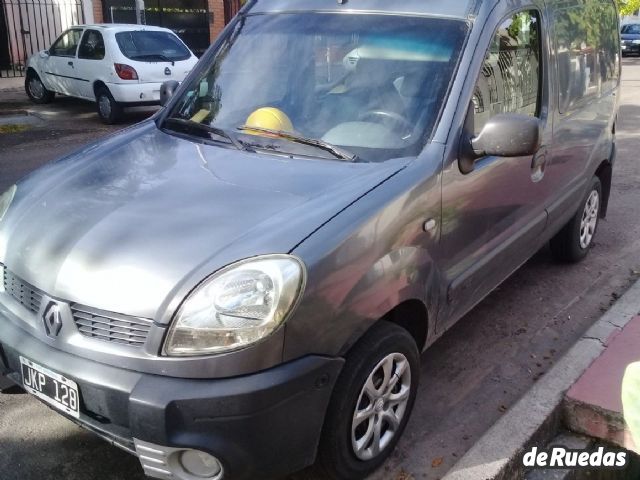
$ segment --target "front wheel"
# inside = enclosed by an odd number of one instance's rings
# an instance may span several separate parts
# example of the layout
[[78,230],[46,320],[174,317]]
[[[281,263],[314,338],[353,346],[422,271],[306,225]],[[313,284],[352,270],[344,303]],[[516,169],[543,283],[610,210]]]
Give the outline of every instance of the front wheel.
[[405,428],[415,401],[419,378],[419,352],[413,337],[404,329],[394,324],[382,321],[374,326],[356,345],[347,356],[346,363],[336,384],[323,429],[315,467],[318,477],[334,479],[360,479],[371,473],[383,463],[393,450]]
[[599,221],[602,202],[602,188],[601,183],[598,177],[593,177],[590,184],[588,191],[575,215],[551,241],[550,245],[552,253],[557,260],[567,262],[578,262],[584,258],[593,244]]
[[46,104],[51,102],[55,98],[55,93],[47,90],[37,73],[31,70],[27,73],[25,80],[25,92],[32,102],[39,104]]
[[122,106],[118,104],[106,87],[102,87],[97,91],[96,95],[97,111],[100,118],[105,124],[113,124],[118,122],[122,116]]

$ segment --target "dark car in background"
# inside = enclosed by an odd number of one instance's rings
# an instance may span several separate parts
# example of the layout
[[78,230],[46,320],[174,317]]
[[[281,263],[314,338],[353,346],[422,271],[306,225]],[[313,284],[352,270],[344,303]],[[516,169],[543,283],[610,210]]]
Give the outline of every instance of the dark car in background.
[[631,54],[640,54],[640,24],[627,24],[622,26],[621,31],[621,50],[623,56]]
[[620,77],[619,17],[613,0],[456,1],[316,0],[249,0],[181,85],[163,83],[162,108],[154,117],[41,168],[0,195],[0,372],[60,413],[138,457],[144,472],[151,477],[180,480],[277,478],[313,464],[323,479],[361,479],[379,467],[393,450],[407,424],[417,394],[421,353],[547,242],[558,261],[576,262],[588,255],[600,220],[606,214],[613,166]]

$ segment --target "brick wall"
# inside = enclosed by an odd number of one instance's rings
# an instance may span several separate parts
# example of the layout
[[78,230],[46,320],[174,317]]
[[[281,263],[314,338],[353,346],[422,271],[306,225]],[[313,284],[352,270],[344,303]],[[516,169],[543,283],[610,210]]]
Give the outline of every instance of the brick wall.
[[94,23],[103,23],[103,8],[102,1],[100,0],[92,0],[92,4],[94,20]]
[[213,42],[217,36],[223,29],[225,25],[224,0],[208,0],[208,5],[209,11],[213,18],[212,23],[211,21],[209,27],[210,33],[210,41]]

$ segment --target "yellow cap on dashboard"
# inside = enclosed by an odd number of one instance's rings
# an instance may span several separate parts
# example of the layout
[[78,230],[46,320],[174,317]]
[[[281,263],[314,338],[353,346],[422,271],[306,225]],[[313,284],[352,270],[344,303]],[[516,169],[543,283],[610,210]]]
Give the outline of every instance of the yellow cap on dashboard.
[[[293,126],[289,118],[285,113],[278,109],[273,107],[263,107],[256,110],[250,114],[245,123],[245,127],[252,127],[286,132],[293,133]],[[246,133],[251,133],[251,131],[247,129]],[[258,130],[254,133],[260,133]]]

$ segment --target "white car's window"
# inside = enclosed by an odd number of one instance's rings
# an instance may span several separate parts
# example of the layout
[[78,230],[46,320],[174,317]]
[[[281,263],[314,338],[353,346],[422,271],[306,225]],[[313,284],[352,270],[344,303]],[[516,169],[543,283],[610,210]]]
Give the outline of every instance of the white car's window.
[[105,53],[105,45],[101,32],[94,30],[87,30],[83,36],[78,52],[78,58],[94,60],[100,60],[104,59]]
[[75,57],[79,41],[82,33],[82,29],[72,29],[67,31],[60,36],[49,50],[50,55],[57,56],[62,56]]
[[133,60],[153,62],[164,61],[177,61],[189,59],[192,55],[185,45],[172,33],[159,31],[130,31],[115,33],[116,41],[122,53],[128,58]]

